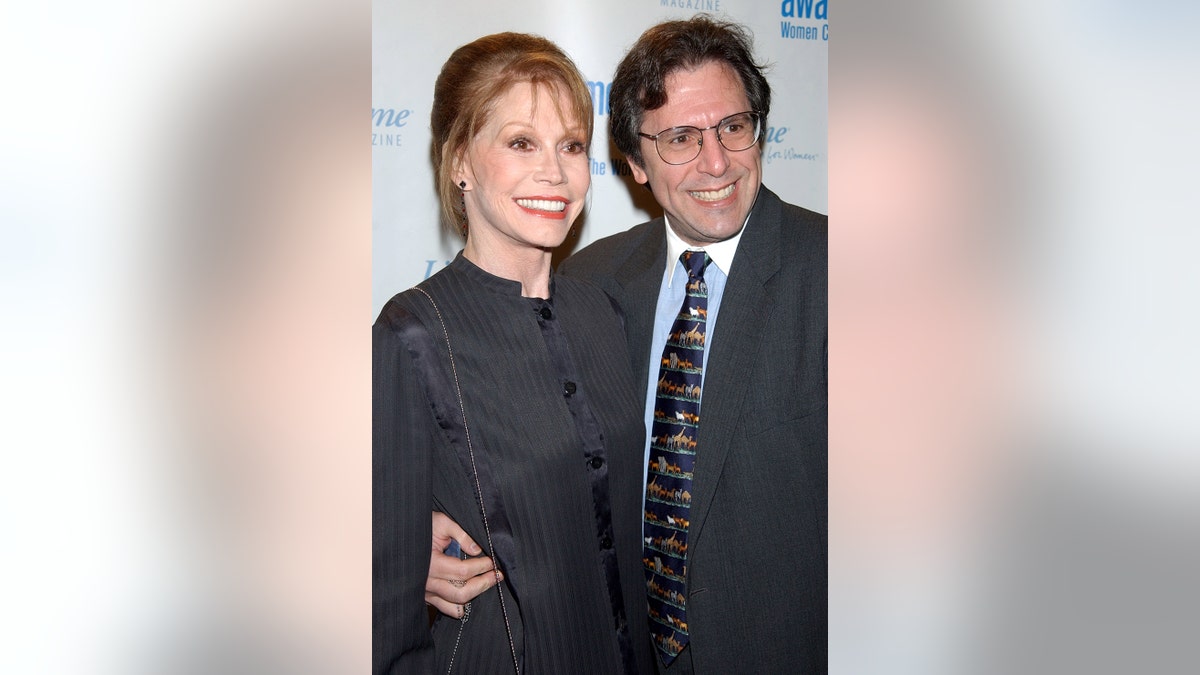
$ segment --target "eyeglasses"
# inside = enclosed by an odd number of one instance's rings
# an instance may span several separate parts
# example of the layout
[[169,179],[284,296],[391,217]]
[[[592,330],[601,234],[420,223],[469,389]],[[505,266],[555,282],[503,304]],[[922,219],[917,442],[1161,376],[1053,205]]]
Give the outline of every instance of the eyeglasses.
[[698,157],[703,146],[703,132],[711,129],[715,131],[718,142],[728,151],[735,152],[747,150],[758,142],[761,132],[761,114],[755,111],[747,111],[725,117],[716,125],[702,129],[690,126],[673,127],[652,135],[638,132],[639,136],[652,140],[661,159],[668,164],[677,165],[685,164]]

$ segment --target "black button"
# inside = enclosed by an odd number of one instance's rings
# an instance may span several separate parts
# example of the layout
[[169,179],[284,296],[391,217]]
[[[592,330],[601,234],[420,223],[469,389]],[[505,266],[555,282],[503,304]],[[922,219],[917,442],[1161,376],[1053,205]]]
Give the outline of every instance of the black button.
[[539,312],[540,317],[544,320],[550,320],[552,317],[552,313],[549,307],[542,307]]
[[595,469],[599,469],[603,465],[604,461],[601,457],[596,456],[591,458],[589,462],[591,468]]
[[602,548],[607,549],[612,548],[612,540],[608,535],[604,535],[601,540]]
[[569,397],[575,394],[577,389],[577,385],[573,382],[567,380],[564,384],[564,395]]

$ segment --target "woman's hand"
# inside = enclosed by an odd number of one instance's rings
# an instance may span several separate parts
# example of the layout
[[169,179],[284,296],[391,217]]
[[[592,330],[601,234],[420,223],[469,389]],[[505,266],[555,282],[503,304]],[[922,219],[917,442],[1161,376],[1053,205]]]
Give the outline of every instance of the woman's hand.
[[432,515],[433,530],[430,567],[425,589],[425,601],[447,616],[460,619],[465,615],[464,605],[493,586],[503,577],[499,571],[494,571],[494,563],[490,557],[470,557],[463,559],[442,553],[455,540],[467,556],[479,556],[483,551],[460,526],[443,513],[434,511]]

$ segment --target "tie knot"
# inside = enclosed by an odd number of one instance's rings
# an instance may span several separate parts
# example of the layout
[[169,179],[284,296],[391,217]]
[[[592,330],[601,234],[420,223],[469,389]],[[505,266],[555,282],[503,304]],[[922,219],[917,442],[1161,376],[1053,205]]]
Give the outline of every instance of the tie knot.
[[706,252],[702,251],[693,251],[689,250],[683,252],[680,258],[688,274],[689,278],[702,278],[710,259]]

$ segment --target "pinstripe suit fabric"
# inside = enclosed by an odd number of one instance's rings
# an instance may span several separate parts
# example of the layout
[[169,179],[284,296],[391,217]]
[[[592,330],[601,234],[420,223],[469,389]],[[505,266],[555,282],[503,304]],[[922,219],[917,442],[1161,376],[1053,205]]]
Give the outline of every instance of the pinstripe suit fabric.
[[[486,454],[499,502],[511,527],[512,557],[501,557],[508,613],[525,673],[623,673],[620,632],[627,631],[636,672],[652,672],[640,547],[642,410],[630,371],[620,317],[606,294],[578,280],[554,278],[551,302],[521,297],[519,284],[489,275],[462,257],[420,285],[436,299],[449,332],[475,454]],[[374,657],[376,673],[444,673],[459,631],[459,621],[440,616],[430,630],[422,595],[428,568],[431,509],[445,512],[488,549],[472,477],[460,459],[455,397],[423,385],[431,377],[453,382],[440,320],[425,297],[411,290],[390,300],[374,325],[374,524]],[[505,673],[513,670],[497,593],[493,589],[475,600],[453,663],[455,673]],[[412,349],[411,331],[427,331],[436,354]],[[621,620],[617,606],[632,620]]]

